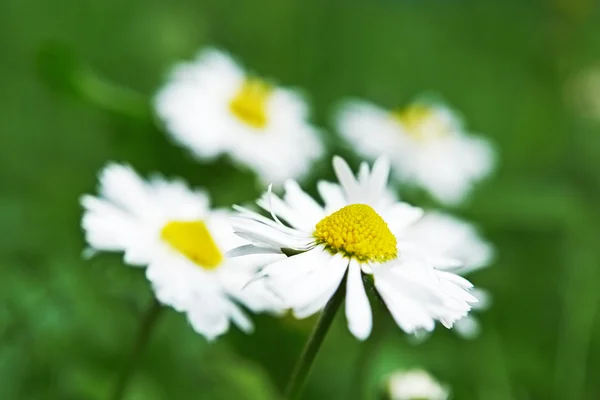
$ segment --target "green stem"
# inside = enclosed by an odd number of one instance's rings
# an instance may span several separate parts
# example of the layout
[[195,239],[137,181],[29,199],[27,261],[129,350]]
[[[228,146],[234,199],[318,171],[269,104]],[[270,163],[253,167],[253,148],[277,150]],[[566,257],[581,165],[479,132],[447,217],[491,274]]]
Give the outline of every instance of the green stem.
[[367,342],[363,343],[360,347],[358,357],[354,364],[355,366],[352,379],[349,385],[349,389],[348,398],[355,398],[360,399],[371,398],[366,394],[367,380],[372,366],[371,361],[377,354],[385,336],[387,331],[387,326],[384,320],[388,315],[383,302],[374,290],[375,301],[371,301],[373,313],[373,330]]
[[145,121],[151,121],[151,106],[143,95],[133,90],[115,83],[99,75],[92,70],[85,67],[73,72],[71,79],[80,96],[81,96],[91,103],[104,109],[112,112]]
[[117,381],[113,394],[110,398],[113,400],[120,400],[124,398],[129,382],[133,376],[137,365],[142,354],[145,349],[162,308],[161,304],[154,298],[152,302],[147,309],[141,321],[137,338],[130,355]]
[[332,323],[339,308],[343,301],[345,292],[345,278],[342,282],[335,293],[326,305],[317,322],[305,346],[302,354],[298,362],[295,367],[285,392],[285,400],[291,400],[297,399],[301,393],[313,363],[316,356]]

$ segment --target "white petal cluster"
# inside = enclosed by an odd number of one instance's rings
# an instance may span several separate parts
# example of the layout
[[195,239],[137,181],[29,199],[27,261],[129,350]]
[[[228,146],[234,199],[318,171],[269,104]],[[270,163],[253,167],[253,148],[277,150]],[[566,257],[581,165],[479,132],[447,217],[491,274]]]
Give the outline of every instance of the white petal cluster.
[[254,171],[265,184],[272,183],[279,184],[289,178],[299,178],[305,175],[313,162],[323,154],[324,149],[317,129],[308,122],[308,108],[303,98],[297,92],[262,82],[269,87],[263,108],[265,120],[264,126],[254,126],[245,122],[231,111],[231,102],[240,92],[249,79],[256,79],[250,75],[227,54],[213,49],[201,51],[195,60],[176,65],[171,72],[167,82],[159,91],[154,102],[157,114],[174,140],[187,148],[200,159],[210,159],[223,154],[230,156],[233,161]]
[[377,161],[371,166],[363,161],[356,175],[344,160],[334,156],[333,165],[338,182],[318,182],[319,202],[305,192],[297,182],[325,152],[319,130],[310,123],[307,102],[295,91],[278,86],[249,73],[225,52],[206,48],[194,60],[175,65],[154,100],[155,111],[171,138],[203,161],[225,156],[244,168],[252,170],[264,184],[270,183],[285,190],[281,197],[272,193],[272,187],[256,202],[270,217],[236,205],[236,214],[210,208],[208,193],[191,189],[182,181],[155,177],[145,181],[126,165],[110,164],[101,172],[98,196],[84,195],[81,201],[85,210],[82,224],[91,253],[102,251],[123,252],[126,264],[144,267],[158,301],[186,314],[193,328],[210,340],[226,332],[231,322],[247,333],[254,328],[244,309],[254,312],[279,312],[288,307],[297,318],[305,318],[322,310],[336,292],[345,296],[345,314],[350,332],[360,340],[365,340],[372,330],[372,314],[367,288],[372,287],[400,328],[409,333],[433,330],[437,320],[447,327],[455,325],[462,335],[473,337],[479,329],[477,321],[467,315],[472,308],[483,308],[490,302],[486,291],[477,290],[461,275],[489,265],[494,252],[470,224],[440,212],[427,212],[398,200],[387,185],[391,168],[399,181],[422,187],[441,203],[454,205],[464,200],[475,183],[487,176],[494,167],[494,150],[488,142],[466,132],[460,119],[444,104],[417,102],[400,111],[389,111],[363,101],[346,102],[336,117],[338,130],[359,154]]
[[413,114],[403,118],[400,112],[385,110],[375,105],[362,101],[349,101],[341,107],[336,119],[339,132],[361,155],[374,159],[382,155],[388,156],[392,162],[392,167],[400,181],[422,187],[440,202],[446,204],[456,204],[462,202],[470,192],[474,184],[488,175],[493,168],[495,157],[493,148],[486,140],[469,134],[465,131],[459,118],[446,106],[439,104],[412,104]]
[[[473,225],[451,215],[437,211],[427,211],[419,221],[404,232],[404,238],[420,248],[432,259],[441,258],[455,259],[459,265],[454,272],[463,275],[489,266],[493,259],[494,255],[493,247],[481,237]],[[474,339],[480,332],[479,322],[471,313],[454,324],[455,331],[461,336],[468,339]],[[474,288],[470,293],[479,300],[473,304],[473,310],[483,310],[489,307],[491,300],[487,291],[479,288]]]
[[[405,331],[411,333],[421,329],[433,330],[436,319],[448,327],[468,313],[472,303],[477,301],[468,291],[473,287],[466,279],[446,270],[458,266],[455,259],[429,256],[421,247],[406,239],[406,231],[422,217],[423,210],[395,200],[388,194],[387,185],[390,163],[384,158],[378,159],[371,170],[367,164],[363,163],[356,178],[343,158],[335,157],[333,163],[339,183],[320,182],[317,187],[325,205],[318,203],[301,189],[295,181],[286,181],[283,199],[268,191],[257,204],[272,215],[270,219],[249,210],[238,207],[239,214],[233,222],[236,233],[253,244],[232,251],[231,255],[257,254],[267,256],[283,251],[293,255],[266,266],[254,281],[263,283],[281,298],[286,306],[292,309],[296,317],[304,318],[321,310],[346,278],[346,294],[345,311],[350,331],[359,339],[364,340],[369,336],[372,326],[372,316],[362,277],[371,275],[378,294],[386,304],[397,324]],[[322,243],[315,240],[314,232],[316,224],[332,213],[346,206],[356,204],[367,204],[383,219],[397,240],[398,258],[384,262],[362,261],[339,252],[334,253]]]
[[[243,261],[224,258],[216,268],[204,268],[191,260],[164,240],[161,233],[166,224],[175,221],[203,221],[219,252],[224,255],[229,249],[245,244],[243,240],[234,234],[229,223],[229,212],[209,209],[209,196],[201,190],[192,191],[182,180],[166,180],[158,176],[144,182],[129,166],[110,164],[100,173],[99,196],[85,195],[80,199],[85,210],[82,220],[82,226],[91,251],[124,252],[124,262],[133,266],[146,267],[146,277],[151,283],[157,299],[162,303],[186,314],[190,323],[196,331],[209,339],[213,339],[227,331],[231,322],[247,333],[253,331],[253,324],[242,309],[241,305],[253,312],[277,312],[281,309],[279,300],[268,291],[261,284],[242,290],[264,261],[251,258]],[[272,255],[272,262],[282,256]]]

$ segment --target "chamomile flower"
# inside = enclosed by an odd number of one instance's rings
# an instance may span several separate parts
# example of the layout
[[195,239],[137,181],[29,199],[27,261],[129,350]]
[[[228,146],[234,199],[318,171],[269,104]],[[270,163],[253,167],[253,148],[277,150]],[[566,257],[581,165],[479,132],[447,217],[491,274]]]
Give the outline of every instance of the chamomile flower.
[[[146,267],[146,277],[151,282],[156,297],[160,302],[186,314],[190,323],[195,330],[210,340],[226,332],[231,321],[247,334],[253,330],[253,325],[241,306],[255,312],[275,312],[280,310],[279,301],[260,285],[241,289],[266,259],[243,262],[226,258],[225,252],[245,242],[234,234],[228,222],[230,216],[228,212],[210,209],[208,195],[202,191],[193,191],[181,180],[169,181],[159,177],[144,182],[130,167],[117,164],[108,164],[100,175],[99,196],[83,195],[81,202],[85,210],[82,220],[82,225],[91,251],[124,252],[124,262],[132,266]],[[271,261],[281,257],[275,255]]]
[[410,370],[397,372],[393,374],[388,378],[386,388],[386,397],[390,400],[447,400],[450,395],[449,389],[434,379],[430,374],[423,370]]
[[[447,214],[435,211],[425,212],[423,217],[404,232],[403,237],[416,246],[421,246],[429,251],[429,257],[457,259],[463,265],[454,271],[462,276],[474,271],[489,266],[494,256],[493,247],[481,237],[473,225],[467,222]],[[454,323],[455,331],[464,338],[471,339],[476,337],[480,332],[480,325],[472,313]],[[490,304],[490,295],[483,289],[474,288],[470,293],[479,300],[473,306],[474,310],[486,310]]]
[[307,317],[321,310],[336,291],[346,275],[346,296],[345,309],[349,330],[361,341],[369,336],[372,326],[372,313],[363,282],[363,276],[372,282],[377,292],[386,304],[397,324],[404,330],[411,333],[421,329],[432,330],[437,319],[449,328],[457,320],[466,315],[475,299],[468,291],[472,286],[466,279],[442,269],[457,265],[456,260],[431,257],[418,246],[414,246],[402,239],[403,232],[422,216],[422,210],[404,203],[396,202],[387,194],[386,185],[389,172],[389,162],[383,158],[376,161],[371,171],[366,163],[362,164],[357,179],[343,158],[334,157],[333,164],[339,183],[319,182],[318,189],[324,202],[324,207],[303,191],[294,180],[285,182],[285,196],[281,198],[269,192],[258,201],[259,206],[271,213],[273,220],[238,206],[239,215],[232,221],[236,233],[252,243],[232,251],[231,255],[286,253],[289,257],[268,265],[257,275],[256,282],[264,283],[291,309],[297,318]]
[[297,92],[276,86],[270,82],[249,74],[228,55],[213,49],[201,51],[194,61],[182,63],[174,67],[166,84],[158,93],[155,100],[155,110],[164,123],[168,132],[177,142],[186,147],[200,159],[210,159],[222,154],[227,154],[237,163],[254,170],[263,182],[279,184],[288,178],[300,178],[308,171],[313,161],[321,156],[324,150],[317,129],[308,122],[308,109],[304,100]]
[[474,184],[482,179],[490,173],[494,164],[494,152],[489,142],[469,134],[465,131],[459,118],[447,107],[438,103],[417,102],[404,109],[388,111],[362,101],[347,102],[337,115],[337,124],[339,132],[362,156],[375,158],[382,154],[388,156],[392,161],[392,166],[400,181],[419,186],[426,190],[439,201],[446,204],[457,204],[464,200]]

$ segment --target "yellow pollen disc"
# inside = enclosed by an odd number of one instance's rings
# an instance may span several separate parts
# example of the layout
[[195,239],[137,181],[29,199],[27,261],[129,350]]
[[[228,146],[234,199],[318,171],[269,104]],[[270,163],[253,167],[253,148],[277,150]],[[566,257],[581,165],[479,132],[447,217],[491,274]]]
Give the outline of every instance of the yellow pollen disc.
[[268,84],[260,79],[252,78],[245,81],[238,92],[229,103],[229,109],[239,120],[256,129],[263,129],[267,124],[268,120],[266,108],[267,108],[267,102],[272,92],[272,87]]
[[164,226],[161,232],[161,238],[173,248],[204,269],[211,270],[215,269],[220,265],[224,258],[211,235],[206,225],[203,221],[171,221]]
[[397,257],[397,240],[390,230],[387,224],[370,206],[363,204],[353,204],[344,207],[328,216],[316,224],[314,235],[318,242],[326,245],[329,250],[335,253],[340,252],[364,262],[385,262]]
[[430,139],[443,136],[446,134],[449,129],[443,121],[436,117],[435,110],[427,106],[416,104],[400,110],[392,111],[391,116],[401,124],[406,130],[406,131],[413,139],[420,140]]

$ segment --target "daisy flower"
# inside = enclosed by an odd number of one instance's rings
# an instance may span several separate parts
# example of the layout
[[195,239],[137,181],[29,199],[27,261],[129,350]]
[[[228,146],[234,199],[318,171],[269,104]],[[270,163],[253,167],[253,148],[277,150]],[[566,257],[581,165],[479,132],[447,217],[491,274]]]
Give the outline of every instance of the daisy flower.
[[289,177],[298,178],[305,174],[313,161],[321,156],[324,151],[317,129],[308,122],[308,109],[304,100],[297,92],[277,86],[256,76],[250,75],[227,54],[213,49],[201,51],[194,61],[182,63],[174,67],[167,82],[157,95],[155,101],[156,112],[165,125],[168,132],[175,141],[188,148],[200,159],[210,159],[222,154],[227,154],[237,163],[254,170],[263,182],[279,184]]
[[341,109],[336,121],[339,132],[362,156],[375,158],[383,154],[389,157],[400,181],[413,184],[426,190],[440,202],[447,204],[457,204],[464,200],[474,183],[482,179],[491,172],[494,164],[494,152],[489,142],[477,137],[469,135],[464,129],[460,120],[448,107],[438,103],[417,102],[404,109],[388,111],[362,101],[347,102]]
[[285,182],[285,194],[282,199],[268,192],[258,201],[258,205],[270,213],[273,220],[238,206],[239,215],[232,220],[236,233],[252,243],[231,251],[231,255],[286,253],[289,257],[267,265],[255,278],[256,282],[264,283],[290,307],[297,318],[307,317],[321,310],[336,291],[346,275],[346,296],[345,309],[349,330],[362,341],[369,336],[372,326],[372,315],[363,280],[370,281],[387,306],[398,325],[407,332],[414,332],[420,329],[432,330],[437,319],[449,328],[457,320],[466,315],[475,299],[468,291],[472,286],[466,279],[442,269],[458,265],[456,260],[430,257],[402,239],[402,233],[422,216],[422,210],[393,200],[385,191],[390,165],[384,157],[376,161],[371,171],[366,163],[362,164],[357,179],[344,159],[334,157],[333,164],[339,183],[319,182],[318,189],[324,203],[323,207],[303,191],[294,180]]
[[387,380],[386,394],[388,399],[393,400],[447,400],[450,395],[449,389],[434,379],[430,374],[423,370],[410,370],[393,373]]
[[[83,195],[81,202],[85,210],[82,220],[82,226],[91,251],[124,252],[124,262],[132,266],[146,267],[146,277],[151,283],[156,297],[160,302],[186,314],[190,323],[195,330],[210,340],[226,332],[231,321],[247,334],[253,330],[252,323],[240,306],[255,312],[275,312],[280,310],[278,299],[260,285],[242,290],[245,283],[255,274],[263,260],[251,260],[243,262],[226,258],[224,253],[232,248],[243,245],[244,241],[234,234],[228,222],[229,212],[209,209],[209,197],[204,191],[193,191],[181,180],[168,181],[159,177],[144,182],[130,167],[117,164],[108,164],[100,174],[99,196]],[[273,255],[273,261],[282,256]]]
[[[462,276],[474,271],[489,266],[494,256],[494,249],[489,243],[482,239],[473,225],[467,222],[442,212],[431,211],[426,213],[420,220],[405,231],[403,236],[408,242],[412,242],[416,246],[420,246],[432,256],[438,258],[450,258],[460,261],[463,265],[454,271]],[[469,339],[475,338],[480,332],[479,322],[471,313],[469,315],[457,321],[454,325],[456,332],[463,337]],[[479,300],[473,306],[473,310],[486,310],[490,304],[490,296],[486,290],[474,288],[470,293]]]

